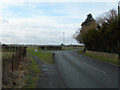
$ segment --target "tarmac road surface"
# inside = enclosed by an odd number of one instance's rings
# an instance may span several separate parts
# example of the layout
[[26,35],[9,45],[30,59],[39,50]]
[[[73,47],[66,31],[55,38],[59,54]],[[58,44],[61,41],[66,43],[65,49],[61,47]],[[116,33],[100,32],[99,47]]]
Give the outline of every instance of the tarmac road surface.
[[118,68],[116,66],[109,64],[105,63],[102,61],[97,60],[90,57],[85,56],[81,54],[77,54],[76,51],[77,50],[66,50],[62,51],[54,51],[55,55],[54,57],[54,61],[56,65],[58,71],[67,89],[68,88],[118,88]]

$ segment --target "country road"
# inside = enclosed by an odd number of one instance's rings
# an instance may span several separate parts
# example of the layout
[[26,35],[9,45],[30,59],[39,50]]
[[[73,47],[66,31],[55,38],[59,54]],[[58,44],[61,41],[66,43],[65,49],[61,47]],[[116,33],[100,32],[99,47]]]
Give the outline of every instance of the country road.
[[68,88],[118,88],[118,69],[117,67],[103,62],[89,57],[85,56],[81,54],[80,55],[76,53],[76,50],[65,50],[63,51],[54,51],[55,55],[54,57],[54,61],[56,65],[58,71],[67,89]]

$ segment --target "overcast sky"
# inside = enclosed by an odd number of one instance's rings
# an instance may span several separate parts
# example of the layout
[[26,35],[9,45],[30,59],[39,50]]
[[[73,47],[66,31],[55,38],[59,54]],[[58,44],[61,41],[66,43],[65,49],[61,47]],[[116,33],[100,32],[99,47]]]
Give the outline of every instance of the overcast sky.
[[65,44],[77,44],[76,40],[72,39],[74,38],[72,37],[76,30],[80,27],[82,22],[86,19],[87,15],[87,14],[91,13],[93,16],[95,18],[104,13],[105,12],[106,12],[113,8],[117,10],[117,8],[118,2],[106,2],[96,2],[94,0],[91,2],[86,1],[88,0],[84,0],[84,2],[79,0],[69,0],[66,2],[63,0],[57,0],[57,2],[55,2],[55,0],[46,0],[40,1],[42,0],[0,0],[0,41],[3,43],[14,43],[23,44],[21,43],[28,44],[38,44],[45,45],[49,44],[60,45],[63,41],[63,32],[65,32]]

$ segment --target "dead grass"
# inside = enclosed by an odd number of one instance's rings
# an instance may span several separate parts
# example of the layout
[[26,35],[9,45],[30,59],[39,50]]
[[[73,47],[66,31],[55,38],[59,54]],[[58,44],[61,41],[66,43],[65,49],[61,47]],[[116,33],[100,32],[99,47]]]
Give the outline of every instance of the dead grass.
[[3,70],[2,75],[2,79],[3,83],[2,87],[5,88],[18,88],[22,87],[21,83],[23,83],[20,81],[24,81],[24,77],[26,77],[24,75],[26,71],[26,68],[29,62],[27,57],[26,59],[21,62],[20,63],[20,64],[17,70],[12,71],[10,70],[10,66],[8,66],[10,65],[6,66],[6,70],[3,69],[2,72]]

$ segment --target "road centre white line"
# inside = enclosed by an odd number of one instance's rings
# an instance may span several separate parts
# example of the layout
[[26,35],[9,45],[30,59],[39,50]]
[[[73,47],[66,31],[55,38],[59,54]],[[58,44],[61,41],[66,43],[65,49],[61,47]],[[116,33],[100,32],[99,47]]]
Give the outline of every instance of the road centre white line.
[[[74,59],[76,60],[73,60],[71,59],[73,62],[78,63],[79,60],[72,56],[66,52],[64,53]],[[82,61],[81,64],[83,63]]]
[[88,64],[85,64],[92,68],[103,73],[107,73],[106,72],[95,67]]
[[[105,74],[106,72],[97,68],[86,63],[83,63],[90,67],[96,70]],[[78,61],[80,61],[67,53],[65,51],[65,55],[66,53],[67,55],[72,57],[73,58],[77,60],[77,61],[75,61],[73,60],[71,61],[78,63],[76,62]]]

